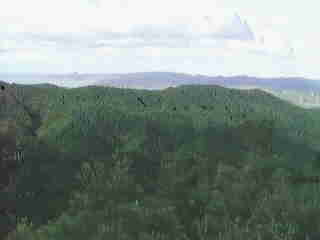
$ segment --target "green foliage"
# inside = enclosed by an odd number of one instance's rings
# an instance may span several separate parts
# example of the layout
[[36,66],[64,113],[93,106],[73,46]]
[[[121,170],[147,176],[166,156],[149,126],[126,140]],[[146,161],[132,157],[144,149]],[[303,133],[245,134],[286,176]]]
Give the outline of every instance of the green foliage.
[[[30,86],[16,86],[26,105],[41,117],[37,136],[28,136],[26,131],[21,141],[24,148],[24,164],[17,172],[16,193],[17,217],[21,221],[7,239],[45,240],[58,239],[186,239],[194,240],[211,239],[302,239],[307,235],[316,235],[319,228],[319,190],[311,185],[292,184],[289,180],[289,176],[316,174],[319,155],[317,140],[320,135],[319,127],[315,123],[318,115],[291,105],[260,91],[242,91],[214,86],[187,86],[159,91],[152,91],[94,87],[73,89],[51,88],[37,88]],[[143,98],[146,107],[137,101],[137,97]],[[297,131],[306,133],[300,136]]]

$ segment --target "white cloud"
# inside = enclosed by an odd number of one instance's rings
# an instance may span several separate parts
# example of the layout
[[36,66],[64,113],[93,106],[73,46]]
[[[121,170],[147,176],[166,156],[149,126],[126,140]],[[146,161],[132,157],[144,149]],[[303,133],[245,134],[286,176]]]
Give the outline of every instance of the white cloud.
[[214,34],[215,37],[226,39],[241,40],[254,40],[255,38],[254,34],[251,29],[247,22],[242,20],[240,16],[238,14],[234,14],[236,15],[231,19],[230,18],[231,21],[225,24],[215,33]]
[[301,2],[271,0],[267,3],[250,0],[237,1],[227,0],[168,1],[132,0],[35,0],[25,1],[11,0],[2,2],[0,18],[0,62],[6,64],[8,71],[56,71],[108,72],[151,71],[157,69],[177,69],[181,72],[193,72],[207,74],[255,74],[276,75],[285,74],[289,75],[300,74],[307,76],[320,77],[320,71],[314,63],[319,61],[320,54],[317,46],[320,39],[314,26],[318,19],[316,2],[311,0],[308,5]]

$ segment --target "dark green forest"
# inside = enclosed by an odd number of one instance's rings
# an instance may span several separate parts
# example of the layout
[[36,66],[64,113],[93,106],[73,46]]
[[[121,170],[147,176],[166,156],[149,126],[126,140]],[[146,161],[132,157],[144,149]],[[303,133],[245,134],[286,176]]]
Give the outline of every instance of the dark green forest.
[[300,108],[261,90],[243,90],[229,89],[214,85],[188,85],[162,90],[139,90],[92,86],[68,89],[51,85],[19,85],[2,82],[0,92],[0,237],[6,240],[63,240],[67,239],[88,240],[148,240],[195,240],[218,239],[225,240],[320,239],[320,193],[318,176],[320,169],[320,110]]

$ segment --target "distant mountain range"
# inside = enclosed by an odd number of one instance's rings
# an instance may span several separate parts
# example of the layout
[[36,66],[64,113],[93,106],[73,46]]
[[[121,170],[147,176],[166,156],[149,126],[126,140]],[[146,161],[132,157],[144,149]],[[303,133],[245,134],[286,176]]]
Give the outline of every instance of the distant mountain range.
[[77,87],[93,85],[146,89],[164,89],[170,87],[174,87],[182,85],[198,84],[203,85],[218,85],[226,87],[243,88],[264,88],[276,90],[291,90],[309,92],[320,92],[320,81],[301,78],[262,78],[243,76],[231,76],[233,77],[196,75],[168,72],[143,72],[139,73],[115,74],[45,74],[0,74],[0,81],[10,82],[14,82],[18,84],[35,84],[48,83],[63,87]]
[[177,73],[163,72],[146,72],[144,73],[114,74],[105,76],[104,78],[94,82],[94,85],[101,86],[109,86],[126,88],[149,89],[164,89],[170,87],[176,87],[182,85],[192,85],[196,84],[205,85],[217,85],[229,88],[246,89],[258,88],[268,92],[284,100],[286,100],[297,105],[309,108],[312,107],[320,107],[320,81],[301,78],[260,78],[244,76],[237,76],[227,77],[219,76],[213,77],[202,75],[194,75]]
[[217,85],[229,88],[246,89],[256,88],[264,90],[281,98],[302,106],[315,107],[320,106],[320,81],[302,78],[261,78],[245,76],[230,76],[232,77],[196,75],[168,72],[141,72],[139,73],[115,74],[80,74],[76,73],[70,74],[0,74],[0,80],[11,83],[24,84],[35,84],[41,87],[45,87],[44,83],[53,84],[57,86],[70,88],[90,86],[108,86],[122,88],[145,89],[165,89],[171,87],[175,87],[183,85]]
[[193,75],[177,73],[163,72],[145,72],[143,73],[115,74],[105,75],[104,79],[100,79],[93,84],[97,85],[132,88],[153,89],[160,89],[182,85],[198,84],[211,85],[218,85],[226,87],[243,88],[264,88],[276,90],[291,90],[307,92],[320,92],[320,81],[301,78],[260,78],[244,76],[237,76],[227,77],[219,76],[213,77],[202,75]]

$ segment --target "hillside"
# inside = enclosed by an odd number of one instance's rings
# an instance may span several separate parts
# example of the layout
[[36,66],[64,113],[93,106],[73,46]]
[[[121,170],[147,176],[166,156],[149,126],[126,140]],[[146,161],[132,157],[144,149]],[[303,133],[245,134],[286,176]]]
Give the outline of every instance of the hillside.
[[[8,210],[11,217],[28,217],[35,227],[17,231],[14,239],[22,239],[29,230],[30,240],[40,236],[44,239],[70,237],[80,239],[95,237],[119,239],[120,231],[130,239],[139,239],[139,233],[151,237],[153,231],[163,234],[163,239],[183,239],[183,234],[189,239],[200,239],[200,235],[206,233],[213,237],[222,231],[226,239],[230,232],[240,231],[241,239],[249,239],[245,232],[245,225],[239,225],[239,230],[230,229],[235,219],[241,218],[244,224],[253,221],[251,234],[265,234],[266,239],[276,239],[255,227],[263,223],[266,229],[272,229],[271,221],[284,224],[289,221],[292,226],[297,226],[296,239],[304,235],[306,231],[316,233],[317,227],[308,221],[316,210],[299,198],[309,191],[307,198],[311,201],[319,198],[311,192],[312,185],[291,184],[285,176],[296,177],[318,173],[320,151],[318,141],[320,136],[319,111],[301,108],[261,90],[243,90],[226,88],[216,85],[187,85],[155,91],[95,86],[68,89],[59,87],[11,84],[2,83],[0,121],[9,126],[3,130],[18,129],[14,136],[23,149],[22,159],[14,173],[14,182],[9,192],[1,191],[3,198],[15,203],[14,210]],[[277,213],[281,205],[290,216],[284,219]],[[104,223],[110,225],[110,229],[100,233],[96,227]],[[207,231],[202,227],[203,221],[207,221]],[[11,219],[8,215],[3,215],[4,222]],[[121,230],[112,227],[116,222]],[[283,199],[281,203],[277,200],[279,196]],[[219,216],[217,221],[212,216]],[[310,225],[302,225],[305,221]],[[35,228],[42,231],[37,233]]]

